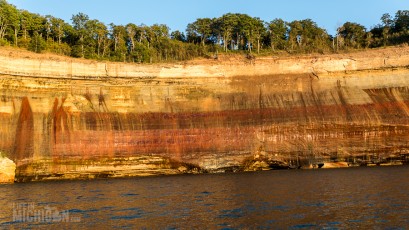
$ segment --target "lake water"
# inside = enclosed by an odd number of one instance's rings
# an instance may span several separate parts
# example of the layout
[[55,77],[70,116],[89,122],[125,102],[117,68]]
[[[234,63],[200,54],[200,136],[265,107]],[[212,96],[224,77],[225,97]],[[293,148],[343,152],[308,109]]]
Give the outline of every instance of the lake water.
[[324,229],[366,228],[397,229],[409,227],[409,167],[388,167],[306,170],[273,171],[249,173],[205,175],[193,175],[104,180],[47,182],[7,185],[0,185],[0,228],[31,228],[74,229],[81,228],[104,229],[120,228],[131,229],[291,229],[313,228]]

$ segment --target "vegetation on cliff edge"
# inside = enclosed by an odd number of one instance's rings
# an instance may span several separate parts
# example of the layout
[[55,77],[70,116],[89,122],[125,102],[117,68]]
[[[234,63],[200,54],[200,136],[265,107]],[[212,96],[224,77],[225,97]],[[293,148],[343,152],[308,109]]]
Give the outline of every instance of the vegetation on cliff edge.
[[129,23],[125,25],[106,24],[96,19],[90,19],[85,13],[79,13],[72,16],[70,23],[50,15],[43,16],[20,9],[10,4],[5,0],[0,0],[0,46],[11,46],[24,48],[39,53],[45,51],[58,54],[89,59],[144,63],[187,60],[199,57],[217,57],[217,52],[236,52],[265,54],[294,53],[298,54],[307,53],[327,53],[402,44],[409,42],[409,10],[398,10],[393,18],[390,14],[383,14],[379,23],[369,30],[360,24],[353,22],[346,22],[337,29],[337,34],[333,36],[310,19],[298,20],[287,22],[278,18],[269,22],[244,14],[227,13],[218,18],[200,18],[187,25],[186,32],[176,31],[171,31],[168,26],[161,24],[148,25]]

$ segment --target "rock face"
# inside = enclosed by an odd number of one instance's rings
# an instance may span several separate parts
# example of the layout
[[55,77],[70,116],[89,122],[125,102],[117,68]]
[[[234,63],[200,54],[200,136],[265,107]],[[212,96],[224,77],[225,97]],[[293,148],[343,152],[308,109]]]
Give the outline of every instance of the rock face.
[[185,173],[216,172],[244,166],[243,162],[261,149],[270,160],[277,156],[284,161],[298,161],[308,165],[316,159],[387,158],[405,156],[409,148],[409,48],[393,48],[347,55],[338,55],[292,58],[261,58],[254,60],[244,59],[194,62],[177,65],[139,65],[112,63],[98,63],[74,59],[54,60],[43,58],[26,58],[0,52],[0,151],[6,152],[17,165],[16,181],[110,177]]
[[15,176],[16,164],[11,160],[5,157],[1,157],[0,155],[0,184],[9,183],[14,183]]

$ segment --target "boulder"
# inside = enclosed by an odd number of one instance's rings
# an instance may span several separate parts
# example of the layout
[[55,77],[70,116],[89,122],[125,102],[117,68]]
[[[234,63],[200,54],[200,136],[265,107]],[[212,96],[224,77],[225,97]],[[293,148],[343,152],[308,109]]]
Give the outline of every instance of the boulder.
[[9,183],[14,183],[16,165],[13,161],[6,157],[1,157],[0,155],[0,184]]

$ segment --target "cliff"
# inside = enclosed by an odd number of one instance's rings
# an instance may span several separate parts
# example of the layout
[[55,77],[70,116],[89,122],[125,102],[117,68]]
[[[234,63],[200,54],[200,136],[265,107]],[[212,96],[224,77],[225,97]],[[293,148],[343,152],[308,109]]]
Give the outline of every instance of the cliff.
[[222,55],[216,60],[205,59],[173,64],[130,64],[124,63],[102,62],[80,59],[75,59],[54,55],[41,55],[19,50],[10,49],[0,50],[0,73],[4,75],[40,77],[66,79],[77,79],[84,80],[89,79],[106,80],[112,78],[171,78],[202,77],[207,78],[249,76],[265,76],[289,74],[325,74],[349,71],[357,71],[399,67],[406,67],[409,59],[409,48],[396,47],[393,48],[370,50],[345,54],[297,56],[287,57],[263,57],[255,59],[250,59],[236,55]]
[[360,159],[390,159],[404,156],[408,153],[409,119],[409,48],[397,47],[343,54],[290,57],[265,57],[252,59],[236,56],[222,56],[217,60],[198,60],[181,63],[147,65],[97,62],[49,55],[38,55],[10,49],[0,50],[0,150],[16,163],[16,181],[134,176],[185,173],[215,172],[240,169],[257,155],[267,159],[278,159],[282,162],[291,162],[296,159],[306,165],[318,159],[322,161]]
[[14,162],[7,158],[0,155],[0,184],[9,183],[13,183],[15,178],[15,174],[16,166]]

